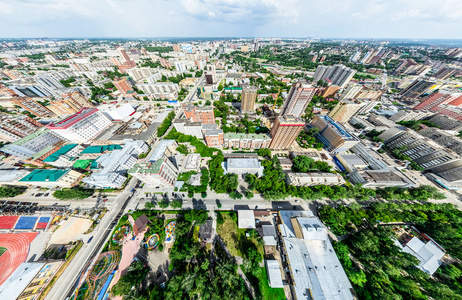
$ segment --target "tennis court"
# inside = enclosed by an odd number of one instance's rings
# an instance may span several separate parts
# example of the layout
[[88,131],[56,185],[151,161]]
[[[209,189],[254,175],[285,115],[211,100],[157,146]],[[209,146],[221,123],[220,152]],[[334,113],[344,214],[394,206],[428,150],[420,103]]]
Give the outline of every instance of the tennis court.
[[36,223],[38,219],[38,217],[36,216],[21,216],[16,224],[17,225],[13,228],[16,230],[30,230],[34,229]]
[[51,218],[52,217],[47,216],[44,216],[40,217],[35,228],[38,229],[46,229]]
[[0,216],[0,229],[12,229],[16,223],[17,219],[18,221],[19,216]]

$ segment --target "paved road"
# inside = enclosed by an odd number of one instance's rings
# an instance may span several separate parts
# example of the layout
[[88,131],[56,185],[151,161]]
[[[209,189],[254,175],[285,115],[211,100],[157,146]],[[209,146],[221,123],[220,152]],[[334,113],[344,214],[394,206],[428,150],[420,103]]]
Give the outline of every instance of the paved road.
[[101,219],[100,223],[93,232],[93,239],[90,244],[84,241],[84,245],[71,262],[64,272],[57,280],[46,298],[48,300],[61,300],[66,298],[74,287],[79,274],[82,272],[89,259],[98,255],[101,251],[106,241],[107,241],[114,226],[113,221],[117,221],[130,204],[131,201],[137,197],[131,197],[130,191],[139,181],[133,178],[132,178],[127,187],[119,196],[107,214]]

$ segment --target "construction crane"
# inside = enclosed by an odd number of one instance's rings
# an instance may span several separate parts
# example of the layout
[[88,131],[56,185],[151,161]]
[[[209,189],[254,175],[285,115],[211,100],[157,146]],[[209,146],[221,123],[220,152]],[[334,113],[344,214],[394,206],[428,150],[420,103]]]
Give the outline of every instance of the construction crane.
[[277,101],[280,93],[280,89],[279,87],[277,95],[275,99],[275,101],[273,105],[272,110],[274,111],[276,104]]

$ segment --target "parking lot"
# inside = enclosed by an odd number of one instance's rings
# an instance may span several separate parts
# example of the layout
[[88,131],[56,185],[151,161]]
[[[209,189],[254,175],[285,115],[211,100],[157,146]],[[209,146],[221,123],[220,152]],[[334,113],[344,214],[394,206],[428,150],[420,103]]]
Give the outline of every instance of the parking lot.
[[33,214],[37,212],[54,211],[65,211],[68,209],[68,205],[58,205],[58,203],[55,205],[41,205],[37,202],[13,201],[0,200],[0,214],[7,215],[24,215]]

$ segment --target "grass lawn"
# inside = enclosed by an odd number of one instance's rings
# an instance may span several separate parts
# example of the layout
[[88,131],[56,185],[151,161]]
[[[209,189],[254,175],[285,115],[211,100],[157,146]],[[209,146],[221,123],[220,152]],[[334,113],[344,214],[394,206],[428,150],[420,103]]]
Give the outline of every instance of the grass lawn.
[[0,247],[0,256],[5,252],[7,251],[7,248],[3,247]]
[[246,229],[239,229],[237,223],[237,214],[234,212],[228,213],[218,212],[216,213],[222,216],[217,218],[223,218],[223,222],[218,222],[217,227],[217,232],[225,243],[231,255],[243,257],[245,252],[248,247],[248,243],[253,243],[261,254],[263,257],[264,251],[262,244],[260,244],[257,238],[250,237],[246,237]]
[[248,278],[255,290],[257,298],[266,299],[277,300],[281,299],[282,300],[286,299],[285,294],[283,288],[270,288],[269,283],[267,276],[265,267],[260,267],[255,274],[246,273],[247,278]]

